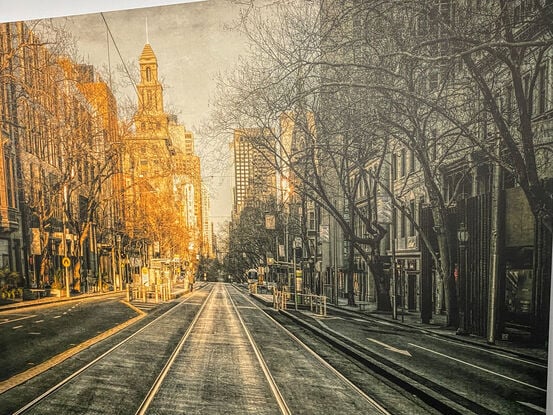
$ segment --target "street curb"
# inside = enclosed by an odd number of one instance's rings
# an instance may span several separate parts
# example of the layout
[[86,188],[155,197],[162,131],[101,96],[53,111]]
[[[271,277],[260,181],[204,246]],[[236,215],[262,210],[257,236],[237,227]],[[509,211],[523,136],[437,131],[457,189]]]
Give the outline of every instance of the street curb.
[[79,301],[84,299],[95,298],[105,296],[120,294],[124,294],[124,291],[111,291],[111,292],[88,294],[82,294],[72,297],[54,297],[41,300],[33,300],[23,301],[16,303],[4,305],[0,305],[0,312],[16,310],[24,308],[35,307],[55,304],[74,301]]

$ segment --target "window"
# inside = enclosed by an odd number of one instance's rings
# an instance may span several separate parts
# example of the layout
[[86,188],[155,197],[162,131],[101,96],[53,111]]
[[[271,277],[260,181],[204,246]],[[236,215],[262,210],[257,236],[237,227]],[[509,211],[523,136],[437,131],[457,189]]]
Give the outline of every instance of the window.
[[421,14],[417,16],[416,23],[416,34],[420,36],[424,36],[428,34],[429,28],[429,24],[428,17],[425,13],[421,13]]
[[392,180],[396,180],[397,178],[397,158],[396,154],[392,154],[392,160],[391,164],[392,174]]
[[310,210],[309,212],[308,210],[308,222],[309,230],[316,230],[316,219],[315,212],[314,210]]
[[511,123],[513,119],[513,117],[512,110],[513,112],[512,103],[512,96],[513,92],[512,88],[509,84],[505,89],[504,98],[504,106],[503,110],[506,114],[507,122]]
[[411,150],[410,153],[410,171],[411,173],[415,172],[416,168],[415,166],[416,160],[415,154],[413,150]]
[[435,90],[438,88],[439,80],[439,73],[435,70],[431,69],[429,74],[428,77],[428,88],[431,90]]
[[432,136],[429,151],[429,156],[430,160],[435,161],[437,157],[437,130],[433,129],[431,134]]
[[150,67],[146,67],[146,79],[149,83],[151,80],[151,69]]
[[526,74],[523,79],[524,89],[527,101],[527,109],[530,116],[532,116],[533,112],[533,95],[531,91],[529,91],[530,85],[530,74]]
[[415,205],[415,201],[411,199],[410,204],[410,210],[413,220],[410,221],[409,232],[409,236],[415,236],[415,223],[414,223],[416,219]]
[[524,23],[529,18],[530,18],[534,11],[537,9],[536,0],[519,0],[519,3],[514,7],[513,12],[513,24],[518,25]]
[[404,212],[402,210],[400,217],[400,237],[405,237],[406,235],[406,216]]
[[454,18],[454,7],[452,7],[451,0],[442,0],[440,1],[439,10],[442,21],[446,23],[450,23]]
[[16,198],[14,172],[13,163],[12,159],[7,156],[6,155],[4,161],[6,170],[5,173],[6,184],[7,198],[8,206],[14,208],[16,207]]
[[543,65],[538,68],[537,88],[538,86],[537,93],[537,114],[544,114],[546,111],[546,94],[547,90],[546,86],[547,82],[546,77],[546,67],[547,66]]

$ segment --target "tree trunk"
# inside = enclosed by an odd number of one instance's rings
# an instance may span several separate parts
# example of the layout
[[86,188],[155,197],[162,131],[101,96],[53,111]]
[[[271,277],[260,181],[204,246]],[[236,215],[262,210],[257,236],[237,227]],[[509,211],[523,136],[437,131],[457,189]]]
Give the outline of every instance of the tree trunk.
[[391,301],[390,296],[390,276],[384,271],[383,264],[379,257],[368,261],[368,265],[371,272],[373,276],[376,290],[377,308],[378,311],[391,311],[392,309]]
[[456,282],[454,276],[452,262],[452,248],[447,226],[446,214],[441,209],[434,212],[434,220],[437,231],[437,239],[440,257],[440,262],[436,267],[438,275],[443,280],[444,293],[444,297],[447,319],[447,326],[458,327],[458,316],[457,297]]
[[355,306],[355,302],[354,279],[354,250],[352,245],[350,241],[348,255],[348,270],[347,274],[348,292],[348,306]]

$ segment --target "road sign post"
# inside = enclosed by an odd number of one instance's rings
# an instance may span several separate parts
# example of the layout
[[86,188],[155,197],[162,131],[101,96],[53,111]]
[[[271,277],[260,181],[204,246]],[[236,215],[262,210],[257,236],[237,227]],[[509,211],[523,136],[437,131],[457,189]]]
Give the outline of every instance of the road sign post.
[[66,257],[65,256],[62,260],[62,265],[66,268],[70,267],[71,263],[71,262],[70,258]]

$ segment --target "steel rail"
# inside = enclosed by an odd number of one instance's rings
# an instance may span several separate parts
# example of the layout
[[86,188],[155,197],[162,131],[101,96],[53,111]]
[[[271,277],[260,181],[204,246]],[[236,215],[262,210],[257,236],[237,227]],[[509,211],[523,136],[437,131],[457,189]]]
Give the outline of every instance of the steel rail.
[[133,338],[163,318],[171,314],[181,307],[182,305],[187,303],[193,296],[189,296],[174,307],[160,315],[150,322],[115,345],[93,360],[53,386],[49,389],[13,413],[12,415],[18,415],[24,413],[39,403],[71,381],[112,353]]
[[287,415],[291,415],[291,412],[276,382],[271,373],[269,368],[249,330],[246,326],[231,295],[228,291],[227,287],[225,287],[225,291],[236,314],[248,339],[257,358],[260,365],[269,384],[271,390],[276,400],[282,414]]
[[284,332],[311,355],[321,364],[336,376],[343,382],[350,387],[378,411],[383,415],[390,415],[392,414],[375,400],[358,387],[339,371],[324,359],[311,348],[271,316],[262,309],[250,298],[236,288],[235,286],[234,289],[256,308],[262,311],[273,323],[275,325]]
[[188,328],[181,338],[158,376],[151,387],[149,391],[136,412],[137,415],[141,415],[145,414],[167,375],[170,369],[173,365],[184,344],[190,335],[201,315],[204,309],[212,297],[214,289],[212,289],[193,319]]
[[318,328],[290,313],[281,310],[280,314],[284,316],[307,329],[317,337],[344,353],[356,362],[360,363],[372,372],[379,374],[420,399],[433,408],[443,413],[459,415],[463,414],[496,415],[497,413],[484,407],[477,403],[428,379],[425,379],[411,371],[394,363],[382,356],[377,355],[355,341],[344,336],[328,327]]

